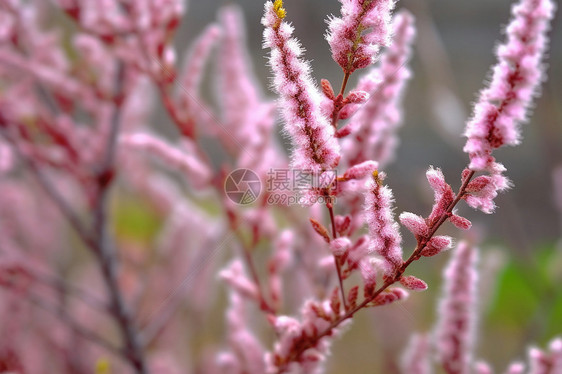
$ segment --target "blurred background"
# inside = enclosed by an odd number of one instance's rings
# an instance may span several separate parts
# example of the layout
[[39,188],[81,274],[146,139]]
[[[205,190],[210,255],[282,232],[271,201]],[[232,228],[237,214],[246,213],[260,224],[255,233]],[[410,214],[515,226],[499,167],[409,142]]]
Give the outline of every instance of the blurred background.
[[[497,212],[490,217],[461,205],[460,211],[475,223],[471,239],[481,243],[481,308],[479,356],[490,361],[500,372],[511,359],[524,358],[529,342],[543,344],[556,334],[562,334],[562,250],[558,242],[562,234],[562,213],[555,203],[552,173],[555,168],[562,166],[562,24],[559,10],[553,23],[548,62],[548,78],[529,122],[523,128],[523,143],[515,148],[501,149],[496,158],[505,165],[515,188],[497,198]],[[430,164],[441,168],[455,189],[459,185],[458,176],[468,160],[462,149],[465,140],[461,136],[473,102],[495,60],[494,48],[503,38],[503,28],[510,18],[510,0],[487,1],[403,0],[396,7],[409,9],[416,16],[418,31],[416,47],[411,65],[414,74],[404,99],[404,122],[398,134],[401,140],[394,162],[389,165],[387,182],[394,190],[397,202],[397,212],[408,211],[426,214],[431,206],[432,194],[424,180],[425,171]],[[392,372],[396,354],[404,348],[410,330],[426,331],[434,324],[443,266],[447,255],[413,267],[413,271],[431,284],[429,292],[413,296],[406,304],[360,313],[354,326],[333,348],[334,356],[328,361],[329,373],[359,372]],[[337,0],[284,0],[288,20],[295,25],[295,33],[306,49],[306,58],[311,61],[315,79],[327,78],[338,88],[343,74],[331,58],[328,45],[324,38],[327,15],[340,13]],[[254,0],[239,0],[246,17],[248,44],[255,69],[268,96],[269,72],[261,45],[263,2]],[[191,1],[176,41],[181,52],[205,26],[216,19],[216,11],[226,2],[218,0]],[[175,131],[162,110],[154,121],[172,135]],[[389,319],[395,319],[395,330],[387,332]],[[361,72],[357,72],[348,88],[353,86]],[[406,234],[406,248],[411,247],[412,241]],[[445,228],[457,237],[458,232]],[[209,91],[207,99],[213,102]]]

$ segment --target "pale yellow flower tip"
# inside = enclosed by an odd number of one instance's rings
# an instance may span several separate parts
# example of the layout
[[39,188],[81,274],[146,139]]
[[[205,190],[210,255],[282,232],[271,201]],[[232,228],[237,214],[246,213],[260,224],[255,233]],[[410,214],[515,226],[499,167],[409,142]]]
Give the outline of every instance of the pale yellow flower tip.
[[283,1],[281,0],[275,0],[274,3],[273,8],[277,15],[280,19],[284,19],[286,15],[286,11],[283,7]]
[[106,359],[105,358],[101,358],[97,360],[96,365],[95,373],[98,374],[110,374],[111,372],[111,366],[110,362]]

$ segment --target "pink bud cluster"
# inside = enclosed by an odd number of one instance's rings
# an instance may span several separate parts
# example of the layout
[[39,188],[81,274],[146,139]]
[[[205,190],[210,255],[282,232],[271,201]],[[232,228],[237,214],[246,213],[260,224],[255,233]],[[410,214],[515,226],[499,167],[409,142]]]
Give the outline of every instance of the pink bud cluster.
[[475,170],[481,170],[488,169],[495,161],[491,154],[494,149],[506,145],[515,145],[519,143],[520,133],[519,124],[525,120],[533,98],[537,93],[539,85],[544,78],[544,69],[542,61],[547,45],[546,33],[553,15],[555,6],[551,0],[523,0],[512,7],[513,18],[506,29],[507,41],[497,48],[498,63],[493,69],[491,80],[489,86],[481,92],[478,100],[474,107],[474,113],[472,118],[467,124],[465,135],[468,139],[464,149],[470,156],[470,169]]
[[265,351],[263,347],[252,331],[248,327],[249,312],[243,296],[234,291],[230,295],[230,307],[226,314],[228,329],[228,343],[232,347],[232,351],[224,354],[231,356],[230,359],[233,365],[237,369],[231,368],[235,372],[242,372],[250,374],[260,374],[264,373],[266,364],[264,359]]
[[444,273],[445,283],[443,297],[440,304],[439,311],[440,318],[435,330],[438,361],[447,373],[464,374],[469,373],[473,352],[477,305],[476,287],[477,277],[476,265],[477,255],[476,249],[465,242],[460,242],[457,248],[453,251],[451,260]]
[[430,168],[426,174],[429,183],[434,192],[435,199],[431,214],[426,219],[420,216],[409,212],[403,212],[399,217],[400,221],[417,239],[420,250],[419,255],[426,257],[430,257],[450,248],[453,243],[451,237],[445,236],[435,235],[435,227],[437,227],[448,218],[456,227],[465,230],[469,229],[471,225],[470,221],[463,217],[457,215],[451,211],[451,207],[455,199],[455,195],[450,185],[446,182],[441,170]]
[[428,374],[432,373],[431,362],[431,345],[429,336],[420,334],[413,334],[410,339],[408,344],[402,356],[401,363],[401,369],[403,374]]
[[261,23],[265,26],[264,35],[264,48],[271,48],[269,62],[274,74],[273,84],[280,96],[280,103],[285,122],[285,131],[289,134],[294,145],[293,156],[291,166],[296,169],[318,172],[323,170],[332,169],[338,164],[340,157],[338,144],[334,136],[334,130],[322,114],[320,108],[320,95],[313,83],[310,76],[310,67],[308,63],[302,60],[301,56],[303,52],[299,42],[291,37],[294,28],[280,18],[280,11],[275,9],[273,2],[265,2],[265,13]]
[[[322,365],[328,353],[333,339],[341,334],[351,321],[343,324],[333,330],[329,337],[317,337],[318,333],[325,330],[334,321],[339,317],[339,312],[328,302],[320,303],[308,300],[304,305],[301,312],[303,318],[302,322],[288,316],[280,316],[269,318],[279,337],[272,353],[265,356],[268,363],[268,372],[275,373],[289,372],[322,373]],[[301,347],[310,344],[309,349],[295,357]]]
[[364,104],[355,108],[357,111],[346,126],[341,129],[354,129],[353,133],[345,139],[342,148],[342,159],[351,165],[368,160],[376,160],[384,167],[391,159],[398,140],[394,134],[401,119],[400,109],[402,94],[411,75],[408,64],[411,54],[411,48],[414,38],[415,32],[413,16],[407,11],[401,10],[394,18],[392,25],[394,36],[391,46],[382,54],[379,65],[374,67],[364,76],[359,81],[357,89],[367,92],[370,96],[369,100]]
[[555,338],[550,343],[548,352],[545,352],[533,347],[529,351],[529,361],[530,363],[529,374],[554,374],[562,372],[562,338]]
[[[475,325],[479,308],[478,302],[483,296],[477,294],[476,280],[478,276],[478,269],[476,265],[477,250],[466,242],[460,242],[452,254],[444,274],[443,296],[439,304],[438,319],[433,339],[429,339],[427,335],[413,334],[408,345],[403,354],[401,364],[402,374],[427,374],[432,373],[435,365],[436,371],[442,371],[451,374],[476,373],[481,374],[490,374],[494,373],[492,366],[486,362],[474,358]],[[562,338],[556,337],[550,341],[548,349],[544,350],[535,347],[531,347],[528,352],[528,364],[516,361],[512,362],[504,372],[506,374],[556,374],[562,371]],[[430,354],[434,350],[436,355]]]
[[398,225],[394,220],[393,207],[393,195],[391,189],[381,184],[385,174],[381,173],[369,181],[369,192],[365,199],[365,219],[369,228],[370,244],[370,250],[380,256],[383,260],[384,271],[386,275],[391,275],[403,264],[401,242],[401,238]]
[[341,18],[333,17],[328,20],[329,27],[326,38],[331,48],[333,58],[342,68],[345,73],[349,74],[358,69],[366,67],[374,62],[381,46],[387,46],[390,42],[390,32],[391,12],[394,7],[394,0],[341,0]]

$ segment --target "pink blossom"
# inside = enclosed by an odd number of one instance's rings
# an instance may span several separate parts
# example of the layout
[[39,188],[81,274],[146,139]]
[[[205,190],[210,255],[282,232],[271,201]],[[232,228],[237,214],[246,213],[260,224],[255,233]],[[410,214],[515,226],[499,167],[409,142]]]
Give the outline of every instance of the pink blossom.
[[[364,235],[357,239],[353,246],[350,248],[349,253],[347,260],[350,269],[356,268],[360,263],[364,259],[369,255],[369,249],[370,241],[368,235]],[[370,263],[368,267],[373,267]]]
[[380,46],[386,46],[390,44],[390,30],[391,12],[394,7],[394,0],[341,0],[341,18],[331,17],[328,21],[329,26],[326,38],[331,48],[333,58],[342,68],[347,75],[358,69],[363,68],[373,63],[376,59]]
[[459,216],[453,213],[449,219],[453,225],[454,225],[458,228],[463,230],[467,230],[471,228],[472,224],[469,220],[463,217]]
[[218,275],[226,282],[238,293],[249,299],[258,300],[258,290],[255,284],[246,276],[243,263],[240,259],[236,259],[231,262],[231,264],[224,269]]
[[486,167],[490,174],[489,176],[480,176],[471,181],[467,186],[466,193],[463,197],[466,201],[468,205],[485,213],[490,214],[495,210],[494,198],[498,195],[499,192],[509,189],[511,187],[511,183],[508,178],[503,175],[505,169],[501,163],[493,162]]
[[341,237],[335,239],[330,242],[330,249],[335,256],[342,256],[347,253],[350,248],[352,244],[349,238],[345,237]]
[[199,98],[200,94],[200,85],[203,78],[205,69],[209,62],[209,58],[212,50],[218,42],[222,32],[221,28],[216,24],[211,24],[206,27],[193,43],[191,47],[186,52],[183,64],[183,68],[179,76],[178,96],[182,105],[192,105],[189,96],[194,96]]
[[221,123],[223,127],[218,135],[223,143],[234,143],[232,149],[233,154],[239,156],[240,167],[250,168],[259,173],[265,175],[267,169],[280,165],[279,160],[283,161],[273,140],[273,135],[275,115],[275,105],[265,99],[257,79],[246,45],[246,37],[244,33],[244,19],[240,8],[232,5],[223,7],[219,14],[220,23],[224,31],[218,50],[216,68],[216,95],[221,114]]
[[243,372],[250,374],[263,374],[265,371],[264,348],[254,334],[249,328],[248,320],[250,317],[247,310],[246,301],[235,289],[230,295],[230,306],[226,314],[228,327],[229,343],[232,350],[237,358]]
[[478,361],[474,366],[474,373],[477,374],[493,374],[493,371],[489,364],[485,362],[481,361]]
[[310,74],[310,65],[301,59],[302,49],[298,41],[291,37],[293,30],[292,26],[283,21],[279,14],[284,15],[284,8],[274,9],[274,4],[268,1],[265,5],[265,14],[261,22],[265,26],[264,37],[264,47],[271,49],[269,63],[274,75],[273,85],[280,95],[280,104],[285,122],[285,130],[292,140],[294,147],[291,166],[296,169],[318,172],[329,169],[333,169],[339,162],[339,146],[334,136],[334,129],[320,111],[320,95],[313,83]]
[[430,257],[438,254],[445,250],[451,248],[452,244],[452,238],[448,236],[433,236],[425,246],[425,248],[421,251],[421,255],[426,257]]
[[293,232],[286,230],[281,232],[274,243],[274,252],[268,265],[269,275],[269,286],[271,298],[275,308],[278,308],[281,304],[283,293],[283,285],[284,287],[282,276],[283,274],[291,264],[294,261],[292,252],[295,239]]
[[366,161],[359,164],[354,165],[345,172],[342,179],[346,180],[353,179],[361,179],[371,174],[377,169],[378,163],[374,161]]
[[[157,138],[151,135],[142,133],[123,136],[120,141],[123,146],[134,149],[144,150],[149,152],[159,158],[172,167],[181,171],[194,186],[201,187],[206,185],[209,181],[211,175],[211,171],[206,164],[197,157],[187,153],[180,149],[176,148]],[[189,141],[184,138],[184,143],[188,146]]]
[[439,312],[440,317],[435,330],[436,338],[437,356],[440,363],[448,374],[469,374],[473,351],[477,307],[476,290],[477,275],[476,268],[477,251],[465,242],[460,242],[455,250],[444,273],[445,280],[442,299],[440,303]]
[[363,282],[364,293],[364,297],[367,298],[371,297],[373,293],[376,289],[376,283],[377,273],[375,265],[371,259],[367,258],[360,259],[359,268],[360,272]]
[[415,214],[407,212],[403,212],[405,213],[400,214],[399,218],[401,223],[410,231],[417,237],[426,237],[429,233],[429,229],[426,222],[424,218]]
[[183,63],[183,67],[178,78],[175,96],[177,103],[177,115],[179,119],[184,127],[181,131],[188,134],[193,132],[193,126],[197,123],[206,134],[217,136],[228,149],[234,149],[233,141],[215,119],[210,107],[201,96],[201,82],[205,74],[205,71],[210,62],[211,52],[219,40],[223,31],[218,24],[211,24],[204,29],[187,50],[184,56]]
[[505,374],[523,374],[525,370],[525,366],[523,363],[519,362],[515,362],[510,364]]
[[[411,73],[407,63],[411,54],[411,46],[415,33],[413,16],[409,12],[402,10],[395,16],[393,24],[394,35],[392,44],[382,55],[380,64],[369,71],[359,82],[357,88],[370,94],[369,100],[361,106],[355,106],[356,112],[350,120],[349,124],[342,129],[349,128],[353,135],[345,140],[342,147],[343,153],[342,157],[350,166],[370,159],[378,161],[382,167],[390,162],[395,148],[398,142],[395,133],[401,119],[400,110],[402,95]],[[349,105],[344,108],[350,108],[354,105]]]
[[246,39],[244,32],[244,21],[241,9],[235,6],[227,6],[222,8],[219,14],[219,19],[224,30],[224,34],[221,41],[218,52],[217,75],[217,89],[220,93],[219,98],[222,111],[223,122],[230,127],[244,127],[246,121],[252,120],[249,114],[255,110],[260,101],[261,91],[257,83],[257,78],[253,76],[253,68],[251,60],[245,49]]
[[289,359],[293,353],[297,352],[300,346],[314,339],[316,333],[329,326],[329,322],[324,318],[333,318],[334,314],[328,302],[320,304],[309,300],[305,303],[301,312],[304,321],[300,322],[294,318],[286,316],[280,316],[272,317],[272,322],[278,335],[278,339],[274,346],[274,351],[266,356],[268,363],[268,373],[289,372],[315,373],[319,374],[323,372],[322,365],[328,353],[333,339],[341,334],[350,323],[349,319],[333,330],[333,334],[325,337],[316,342],[312,347],[306,350],[299,355],[298,359],[291,361]]
[[494,66],[489,86],[480,92],[480,96],[474,107],[474,113],[471,119],[467,124],[465,135],[468,139],[464,148],[470,157],[470,169],[475,170],[482,170],[495,161],[491,154],[494,149],[506,145],[517,145],[520,140],[520,133],[519,124],[526,120],[528,110],[532,102],[533,97],[537,96],[539,86],[544,78],[543,56],[546,50],[548,41],[546,34],[549,27],[549,22],[553,16],[555,6],[551,0],[520,0],[512,9],[513,18],[506,29],[507,41],[497,48],[498,63]]
[[406,349],[403,354],[401,360],[401,369],[403,374],[432,374],[430,356],[431,358],[431,349],[430,340],[427,335],[413,334],[410,339]]
[[428,287],[427,283],[420,279],[414,276],[401,276],[399,282],[406,288],[412,291],[423,291],[427,289]]
[[335,217],[335,221],[336,229],[337,233],[343,236],[345,236],[347,232],[350,227],[351,221],[351,217],[348,215],[344,216],[338,215]]
[[369,182],[369,192],[366,194],[364,215],[369,229],[370,250],[382,257],[386,274],[391,275],[402,265],[403,261],[402,257],[401,238],[398,225],[394,220],[393,209],[393,198],[392,191],[386,186],[382,185],[382,181],[384,177],[383,172]]
[[5,173],[11,169],[13,164],[13,156],[11,148],[6,144],[4,142],[0,141],[0,174]]
[[409,295],[408,292],[400,288],[389,288],[384,291],[374,298],[372,302],[371,301],[372,305],[377,306],[387,305],[397,301],[406,299]]
[[529,374],[556,374],[562,371],[562,338],[555,338],[550,343],[547,352],[543,352],[537,348],[533,347],[529,349],[529,359],[530,365]]
[[443,174],[440,169],[431,167],[426,173],[427,180],[434,191],[434,203],[431,214],[428,218],[428,225],[432,225],[440,219],[444,215],[446,215],[450,205],[454,200],[455,195],[450,185],[446,182]]

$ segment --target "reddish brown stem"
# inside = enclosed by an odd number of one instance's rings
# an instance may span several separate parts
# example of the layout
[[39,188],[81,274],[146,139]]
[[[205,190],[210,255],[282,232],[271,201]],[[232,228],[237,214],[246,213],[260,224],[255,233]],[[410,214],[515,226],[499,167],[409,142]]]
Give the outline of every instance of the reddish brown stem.
[[428,237],[423,240],[419,240],[415,249],[409,257],[396,272],[394,276],[387,279],[384,284],[375,291],[372,296],[364,300],[354,308],[348,311],[341,317],[335,321],[327,328],[319,333],[308,341],[303,342],[299,346],[297,351],[287,359],[284,365],[280,367],[277,373],[280,374],[286,371],[288,364],[298,359],[303,352],[310,348],[314,347],[320,339],[331,334],[332,330],[348,319],[353,317],[355,313],[364,308],[380,294],[393,284],[399,280],[401,276],[410,264],[420,258],[420,254],[426,246],[429,241],[440,227],[448,218],[459,201],[464,197],[466,188],[476,172],[471,171],[464,180],[454,200],[449,205],[445,212],[441,216],[430,228]]
[[261,283],[253,258],[251,254],[253,247],[247,246],[240,232],[236,226],[231,224],[231,228],[235,233],[239,241],[243,247],[243,254],[244,260],[250,272],[250,275],[256,287],[257,291],[257,295],[260,309],[265,312],[269,314],[276,314],[275,308],[270,305],[265,298],[262,290]]
[[339,94],[343,96],[351,73],[347,72],[346,72],[343,79],[341,87]]
[[331,125],[335,128],[337,128],[337,124],[339,112],[340,112],[342,107],[343,97],[351,73],[347,72],[346,72],[343,79],[339,94],[338,95],[334,101],[334,106],[335,106],[332,114]]
[[[344,310],[347,310],[347,304],[345,292],[342,275],[340,262],[338,257],[334,254],[334,262],[336,267],[338,279],[342,300],[344,306]],[[328,203],[327,206],[329,212],[332,230],[332,235],[333,239],[337,239],[337,234],[333,209],[332,203]]]

